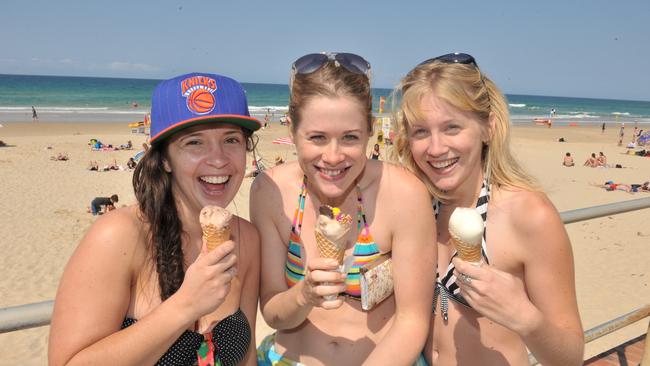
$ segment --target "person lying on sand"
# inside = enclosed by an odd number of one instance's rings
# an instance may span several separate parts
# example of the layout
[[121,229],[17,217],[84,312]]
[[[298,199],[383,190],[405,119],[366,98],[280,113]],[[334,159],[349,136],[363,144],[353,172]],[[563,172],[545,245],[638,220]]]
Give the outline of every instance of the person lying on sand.
[[591,184],[600,188],[604,188],[608,191],[621,190],[629,193],[642,192],[650,192],[650,181],[647,181],[642,184],[627,184],[615,183],[612,181],[608,181],[603,184]]
[[60,153],[60,152],[56,154],[58,155],[54,155],[50,157],[50,160],[59,161],[65,161],[69,160],[69,157],[67,153]]

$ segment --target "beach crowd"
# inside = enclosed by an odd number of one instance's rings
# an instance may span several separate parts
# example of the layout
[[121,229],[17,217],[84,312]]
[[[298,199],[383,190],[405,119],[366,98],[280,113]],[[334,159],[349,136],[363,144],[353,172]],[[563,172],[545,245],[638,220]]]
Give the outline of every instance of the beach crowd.
[[[414,66],[394,89],[399,103],[394,119],[392,149],[383,157],[378,145],[370,145],[374,126],[369,61],[352,53],[313,53],[298,58],[291,66],[289,110],[286,119],[296,153],[296,161],[276,161],[276,166],[260,168],[255,158],[255,174],[246,171],[246,154],[256,151],[256,131],[269,123],[250,116],[244,90],[236,80],[217,74],[191,73],[160,82],[153,93],[150,145],[137,162],[129,162],[137,204],[116,208],[117,196],[94,198],[89,212],[102,215],[94,222],[68,262],[57,291],[50,332],[48,358],[51,365],[101,364],[122,365],[528,365],[529,351],[542,365],[582,365],[584,346],[583,330],[577,306],[572,246],[556,208],[511,151],[508,104],[502,93],[470,54],[454,53],[431,58]],[[246,176],[255,177],[250,190],[250,221],[232,214],[225,241],[210,251],[199,217],[205,206],[226,207],[233,200]],[[258,307],[265,321],[276,331],[256,342],[255,326]],[[461,221],[460,230],[449,224],[463,208],[474,212],[477,222]],[[592,164],[608,165],[603,153]],[[575,165],[568,152],[562,164]],[[102,169],[92,161],[90,170]]]

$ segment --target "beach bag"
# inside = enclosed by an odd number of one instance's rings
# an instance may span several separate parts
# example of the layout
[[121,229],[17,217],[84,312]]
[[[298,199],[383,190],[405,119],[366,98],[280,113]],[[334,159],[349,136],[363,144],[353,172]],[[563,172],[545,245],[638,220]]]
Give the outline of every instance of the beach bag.
[[382,254],[379,258],[372,262],[367,264],[360,268],[361,305],[363,310],[368,311],[392,295],[394,288],[392,272],[392,260],[390,254]]

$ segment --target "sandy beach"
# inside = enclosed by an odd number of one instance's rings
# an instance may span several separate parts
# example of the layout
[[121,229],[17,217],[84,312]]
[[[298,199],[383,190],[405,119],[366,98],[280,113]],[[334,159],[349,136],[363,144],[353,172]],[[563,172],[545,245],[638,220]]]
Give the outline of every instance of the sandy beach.
[[[0,137],[8,146],[0,148],[0,252],[0,308],[54,299],[60,275],[70,255],[95,218],[85,211],[94,197],[119,194],[119,206],[133,204],[135,200],[131,184],[132,173],[128,170],[100,172],[86,170],[90,161],[97,161],[100,167],[113,162],[125,166],[128,158],[136,154],[145,140],[145,135],[132,134],[126,123],[98,123],[3,122]],[[531,124],[514,127],[513,142],[516,154],[528,170],[536,177],[559,211],[563,211],[638,198],[650,197],[650,193],[609,192],[591,185],[611,180],[620,183],[640,183],[650,180],[650,158],[623,154],[626,148],[617,146],[617,129],[613,123],[601,134],[600,125],[558,126],[548,128]],[[575,261],[578,302],[584,328],[588,329],[650,302],[650,240],[649,209],[566,225],[572,243]],[[0,365],[43,365],[47,363],[48,326],[0,335]],[[272,139],[289,135],[287,129],[275,121],[266,129],[259,132],[258,152],[265,164],[272,165],[276,155],[288,160],[295,159],[292,146],[273,144]],[[622,330],[587,345],[585,359],[645,332],[649,323],[646,319]],[[247,177],[230,209],[246,219],[249,215],[248,193],[252,180]],[[87,143],[93,138],[118,146],[132,140],[134,149],[108,152],[91,151]],[[591,153],[602,152],[608,157],[609,164],[621,164],[624,168],[590,168],[581,166]],[[258,316],[257,336],[258,342],[271,331]],[[560,165],[566,152],[571,152],[577,166],[570,168]],[[49,160],[58,153],[67,153],[70,159],[66,161]],[[554,289],[548,288],[548,295],[553,296]],[[561,136],[567,142],[557,142]]]

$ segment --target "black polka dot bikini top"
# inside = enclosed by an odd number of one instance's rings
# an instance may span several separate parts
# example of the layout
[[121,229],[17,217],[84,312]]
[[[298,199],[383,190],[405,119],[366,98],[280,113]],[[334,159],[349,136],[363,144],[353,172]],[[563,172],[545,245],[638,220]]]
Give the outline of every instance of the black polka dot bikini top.
[[[212,330],[212,340],[215,347],[215,364],[220,364],[226,366],[236,365],[243,360],[247,352],[251,339],[251,333],[250,326],[246,317],[239,308],[236,312],[221,320]],[[156,366],[186,365],[190,366],[196,364],[197,358],[197,353],[204,339],[203,335],[197,332],[186,330],[157,362]],[[137,320],[130,318],[126,318],[122,324],[121,330],[137,322]]]

